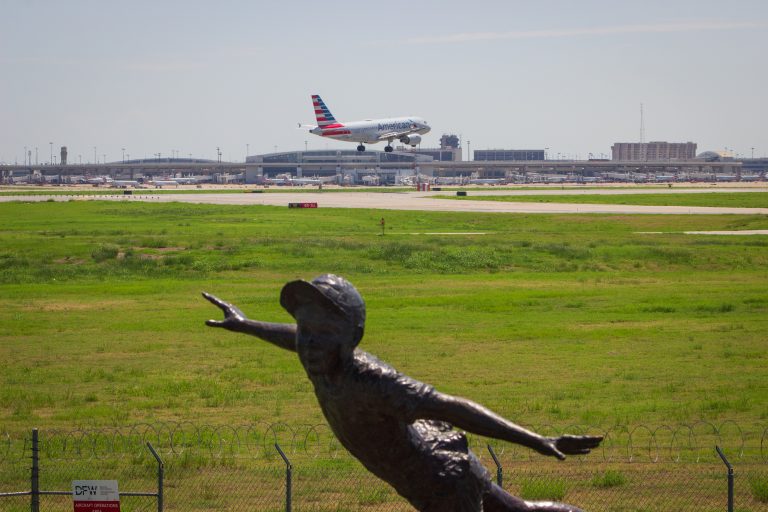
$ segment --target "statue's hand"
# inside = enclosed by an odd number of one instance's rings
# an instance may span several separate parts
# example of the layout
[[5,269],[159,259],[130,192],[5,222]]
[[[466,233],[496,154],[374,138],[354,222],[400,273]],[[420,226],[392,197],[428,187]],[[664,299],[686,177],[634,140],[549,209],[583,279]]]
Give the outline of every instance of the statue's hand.
[[586,454],[598,446],[603,441],[603,436],[583,436],[565,435],[557,438],[545,438],[544,449],[539,451],[544,454],[554,456],[561,460],[565,459],[565,455],[575,455]]
[[221,309],[224,314],[224,320],[220,321],[214,320],[207,320],[206,325],[213,327],[219,327],[231,330],[236,330],[248,318],[237,307],[218,298],[204,291],[202,294],[204,298]]

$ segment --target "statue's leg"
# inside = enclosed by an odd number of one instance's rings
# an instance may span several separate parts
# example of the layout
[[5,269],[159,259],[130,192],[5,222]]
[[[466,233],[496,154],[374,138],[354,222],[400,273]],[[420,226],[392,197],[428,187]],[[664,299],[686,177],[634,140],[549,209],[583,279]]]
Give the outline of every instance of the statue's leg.
[[483,512],[584,512],[580,509],[570,505],[552,502],[534,502],[526,501],[511,495],[495,484],[492,484],[490,490],[483,496]]

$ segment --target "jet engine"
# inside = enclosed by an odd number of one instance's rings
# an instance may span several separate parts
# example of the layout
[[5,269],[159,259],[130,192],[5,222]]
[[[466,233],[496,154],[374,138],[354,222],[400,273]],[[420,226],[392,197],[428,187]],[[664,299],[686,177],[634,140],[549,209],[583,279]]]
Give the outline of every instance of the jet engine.
[[417,145],[421,142],[421,136],[419,135],[411,134],[413,135],[408,135],[404,136],[399,139],[401,143],[415,147]]

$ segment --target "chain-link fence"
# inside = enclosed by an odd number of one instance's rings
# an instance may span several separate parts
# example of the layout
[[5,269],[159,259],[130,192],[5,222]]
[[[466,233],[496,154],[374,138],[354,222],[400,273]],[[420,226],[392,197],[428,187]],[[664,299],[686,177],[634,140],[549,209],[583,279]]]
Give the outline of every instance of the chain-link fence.
[[[187,423],[153,423],[127,427],[80,430],[47,430],[39,432],[39,491],[69,491],[73,480],[118,480],[121,493],[121,508],[125,511],[158,511],[158,489],[162,485],[162,509],[168,511],[284,511],[287,506],[287,460],[290,464],[290,504],[293,511],[404,511],[413,509],[387,485],[371,475],[343,449],[325,425],[258,424],[238,426],[212,426]],[[703,422],[690,425],[666,426],[617,426],[606,428],[572,426],[560,429],[545,425],[534,429],[546,435],[590,433],[606,436],[602,446],[590,455],[573,457],[561,463],[514,445],[470,435],[470,446],[496,479],[498,468],[486,446],[490,442],[501,469],[502,486],[509,492],[526,499],[566,501],[589,511],[637,512],[644,511],[725,511],[728,503],[728,470],[714,449],[720,445],[734,468],[734,511],[768,511],[768,425],[741,426],[731,421],[716,425]],[[0,438],[0,511],[29,511],[31,503],[32,433],[1,433]],[[40,511],[73,510],[70,492],[59,495],[38,494]],[[160,467],[146,444],[151,444],[164,462],[161,485],[158,472]],[[125,497],[124,491],[147,495]],[[287,458],[283,460],[275,445],[279,445]]]

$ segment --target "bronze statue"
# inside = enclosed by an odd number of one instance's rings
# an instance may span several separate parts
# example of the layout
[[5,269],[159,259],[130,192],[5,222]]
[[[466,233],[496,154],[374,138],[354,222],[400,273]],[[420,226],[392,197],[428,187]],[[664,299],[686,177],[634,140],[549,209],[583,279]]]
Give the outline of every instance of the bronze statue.
[[565,504],[546,502],[527,502],[511,495],[491,481],[490,475],[469,448],[464,433],[452,430],[452,426],[480,435],[516,443],[530,448],[542,454],[564,459],[566,454],[586,454],[603,440],[598,436],[578,436],[544,437],[521,427],[471,401],[441,393],[429,385],[406,376],[369,354],[356,348],[363,336],[366,310],[364,301],[356,289],[343,278],[327,273],[309,282],[299,280],[287,283],[282,290],[279,303],[296,319],[296,324],[267,323],[248,319],[238,308],[207,293],[203,296],[224,311],[224,321],[208,320],[207,325],[255,336],[288,350],[296,351],[314,387],[319,404],[330,426],[342,445],[371,472],[391,485],[418,510],[423,512],[538,511],[576,512],[581,509]]

